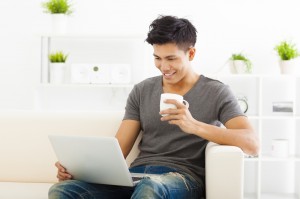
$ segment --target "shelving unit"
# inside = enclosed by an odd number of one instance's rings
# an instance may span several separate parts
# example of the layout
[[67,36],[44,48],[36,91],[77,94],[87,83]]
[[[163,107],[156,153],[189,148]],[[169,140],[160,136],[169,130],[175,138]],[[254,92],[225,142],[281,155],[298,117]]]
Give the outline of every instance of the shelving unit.
[[[75,34],[57,35],[48,34],[40,36],[41,40],[41,83],[49,83],[49,63],[48,59],[49,53],[56,51],[62,51],[68,54],[67,65],[68,63],[69,69],[71,64],[110,64],[127,64],[131,66],[131,69],[137,71],[133,75],[129,83],[133,83],[138,81],[140,77],[146,70],[142,67],[145,65],[144,50],[145,48],[144,35],[137,35],[105,34]],[[66,83],[70,83],[70,79],[67,78]]]
[[[75,34],[57,35],[48,34],[40,36],[41,40],[41,62],[40,83],[36,90],[35,105],[35,109],[66,110],[115,110],[124,109],[127,97],[134,84],[138,82],[146,76],[145,63],[147,63],[147,59],[145,59],[145,48],[144,35],[130,35],[112,34],[108,35],[98,34]],[[74,83],[71,78],[71,69],[73,64],[98,65],[100,66],[104,64],[110,65],[117,64],[125,64],[130,66],[131,73],[129,82],[123,83]],[[67,63],[67,72],[64,84],[54,84],[50,82],[49,62],[48,60],[49,54],[57,51],[62,51],[68,55]]]
[[[254,127],[260,140],[261,152],[257,158],[245,158],[244,199],[300,199],[300,115],[300,76],[280,75],[275,76],[263,75],[215,75],[211,78],[216,78],[230,86],[235,95],[244,95],[248,100],[249,109],[246,113],[250,121]],[[289,155],[285,159],[271,156],[272,139],[287,139],[289,143]]]

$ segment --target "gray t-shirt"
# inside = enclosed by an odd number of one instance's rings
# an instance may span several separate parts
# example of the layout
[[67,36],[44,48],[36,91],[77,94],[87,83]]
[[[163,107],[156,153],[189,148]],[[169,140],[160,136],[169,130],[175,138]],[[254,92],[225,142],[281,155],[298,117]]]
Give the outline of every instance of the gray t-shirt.
[[[157,76],[145,80],[134,86],[127,100],[125,115],[123,120],[135,120],[140,121],[143,134],[139,147],[140,152],[138,156],[131,165],[130,167],[142,165],[155,165],[166,166],[181,170],[191,175],[199,182],[204,179],[205,171],[205,148],[208,141],[198,136],[183,132],[178,126],[169,124],[168,122],[160,120],[161,116],[159,113],[160,105],[160,96],[163,92],[162,83],[162,76]],[[201,75],[199,79],[191,89],[182,97],[189,102],[189,110],[195,119],[202,122],[213,125],[218,126],[237,116],[244,115],[238,105],[235,97],[227,86],[220,82]]]

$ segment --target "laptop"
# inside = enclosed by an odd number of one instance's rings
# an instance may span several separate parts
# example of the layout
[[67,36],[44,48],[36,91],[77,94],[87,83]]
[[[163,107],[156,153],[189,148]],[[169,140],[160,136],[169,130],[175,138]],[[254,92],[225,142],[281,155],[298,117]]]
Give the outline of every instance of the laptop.
[[137,173],[130,173],[117,139],[114,137],[88,136],[72,136],[52,135],[48,135],[49,139],[51,143],[58,160],[67,170],[73,177],[73,179],[79,180],[91,183],[113,185],[134,187],[145,175],[149,176],[149,174]]

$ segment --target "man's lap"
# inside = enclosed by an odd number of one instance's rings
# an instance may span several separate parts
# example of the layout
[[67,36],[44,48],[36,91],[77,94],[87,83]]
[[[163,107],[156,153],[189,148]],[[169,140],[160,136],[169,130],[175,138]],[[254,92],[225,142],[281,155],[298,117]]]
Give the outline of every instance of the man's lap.
[[140,173],[146,173],[159,174],[161,175],[149,176],[145,175],[145,177],[134,187],[126,187],[109,185],[93,184],[75,180],[71,180],[58,183],[52,187],[49,191],[49,195],[50,199],[55,198],[91,198],[109,198],[113,199],[124,198],[170,198],[174,199],[181,198],[179,199],[188,198],[190,199],[195,198],[199,199],[204,189],[203,185],[201,185],[197,182],[189,175],[178,172],[174,169],[166,167],[154,166],[141,167],[135,167],[130,169],[131,172]]

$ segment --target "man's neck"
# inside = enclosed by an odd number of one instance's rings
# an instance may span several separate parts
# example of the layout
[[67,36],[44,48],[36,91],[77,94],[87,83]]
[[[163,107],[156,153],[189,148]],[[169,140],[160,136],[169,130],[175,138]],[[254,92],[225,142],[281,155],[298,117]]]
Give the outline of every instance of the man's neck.
[[200,77],[200,75],[196,73],[192,73],[192,74],[187,76],[180,81],[175,84],[170,84],[163,82],[163,91],[166,93],[176,93],[182,95],[183,95],[186,93],[193,87]]

